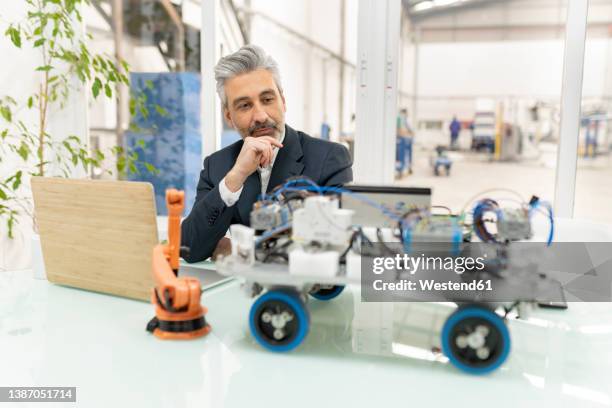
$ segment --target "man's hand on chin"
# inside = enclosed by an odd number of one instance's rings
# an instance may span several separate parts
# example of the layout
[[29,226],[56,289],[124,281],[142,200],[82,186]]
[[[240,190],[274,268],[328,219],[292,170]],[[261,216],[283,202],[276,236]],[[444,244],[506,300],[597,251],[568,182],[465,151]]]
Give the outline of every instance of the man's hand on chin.
[[226,185],[230,191],[234,192],[239,190],[250,175],[255,172],[258,166],[265,167],[269,165],[272,161],[274,156],[273,148],[282,148],[283,146],[280,142],[273,137],[267,136],[260,136],[258,137],[246,137],[238,157],[234,166],[227,174],[225,178]]

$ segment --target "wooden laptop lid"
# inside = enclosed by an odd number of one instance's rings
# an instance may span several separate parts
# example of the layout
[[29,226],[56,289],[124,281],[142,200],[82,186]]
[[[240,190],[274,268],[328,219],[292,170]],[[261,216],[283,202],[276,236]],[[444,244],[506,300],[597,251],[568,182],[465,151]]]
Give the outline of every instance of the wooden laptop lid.
[[148,301],[154,284],[151,271],[152,249],[158,242],[155,205],[153,188],[150,183],[121,181],[75,180],[55,178],[33,177],[32,182],[36,219],[39,231],[47,277],[50,282],[99,292]]

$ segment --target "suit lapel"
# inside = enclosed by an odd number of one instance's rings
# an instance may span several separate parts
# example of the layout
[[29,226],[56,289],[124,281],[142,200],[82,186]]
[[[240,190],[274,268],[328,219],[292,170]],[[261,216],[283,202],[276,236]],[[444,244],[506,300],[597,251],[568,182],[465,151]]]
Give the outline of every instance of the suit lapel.
[[283,141],[283,148],[279,149],[272,170],[269,182],[267,188],[267,192],[269,192],[280,184],[285,182],[288,178],[299,175],[301,175],[305,165],[302,163],[303,153],[297,132],[288,126],[285,126],[285,137]]
[[245,183],[237,205],[240,217],[243,223],[250,225],[250,213],[252,210],[253,204],[261,193],[261,181],[259,172],[256,171],[248,177]]

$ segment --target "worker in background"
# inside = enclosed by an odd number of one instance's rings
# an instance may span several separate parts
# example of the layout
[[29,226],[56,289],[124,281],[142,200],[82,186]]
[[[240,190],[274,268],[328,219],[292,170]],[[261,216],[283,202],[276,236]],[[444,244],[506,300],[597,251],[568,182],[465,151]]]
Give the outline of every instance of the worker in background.
[[597,150],[597,142],[599,130],[599,120],[592,120],[589,118],[587,118],[586,123],[585,148],[584,157],[586,158],[590,157],[595,158]]
[[457,143],[459,135],[461,128],[461,123],[458,121],[456,116],[454,116],[450,124],[449,128],[451,137],[450,146],[451,150],[455,150],[457,147]]
[[413,149],[413,145],[414,133],[408,121],[408,111],[406,108],[402,108],[397,118],[396,131],[397,138],[396,149],[396,159],[397,169],[400,177],[407,167],[409,174],[412,174],[412,167],[413,157],[412,153]]
[[326,140],[330,140],[331,127],[330,126],[325,119],[321,125],[321,139]]
[[260,194],[268,192],[291,177],[303,175],[324,186],[338,186],[352,181],[352,161],[347,149],[342,145],[312,137],[285,124],[286,103],[277,63],[258,46],[246,45],[234,53],[221,58],[215,68],[216,88],[222,104],[224,117],[228,124],[239,132],[242,139],[206,157],[200,174],[194,206],[182,225],[182,243],[191,249],[186,261],[195,262],[204,260],[212,255],[226,253],[231,247],[225,235],[231,224],[249,225],[251,211]]

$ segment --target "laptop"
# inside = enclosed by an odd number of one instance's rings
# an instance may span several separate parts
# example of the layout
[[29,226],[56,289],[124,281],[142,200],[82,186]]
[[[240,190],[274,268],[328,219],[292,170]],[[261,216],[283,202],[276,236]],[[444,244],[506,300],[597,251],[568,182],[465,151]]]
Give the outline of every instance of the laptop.
[[[149,301],[154,282],[151,269],[153,247],[159,242],[153,185],[144,182],[64,179],[59,178],[33,177],[31,182],[34,200],[36,223],[39,231],[47,279],[52,283],[135,299]],[[215,266],[209,263],[191,265],[187,275],[197,275],[194,270],[209,269],[203,274],[206,279],[200,279],[203,287],[215,284],[225,279],[211,270]]]

